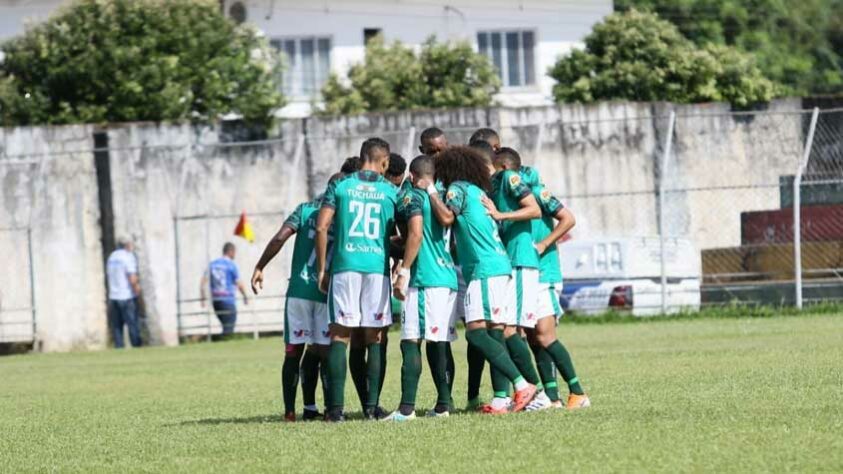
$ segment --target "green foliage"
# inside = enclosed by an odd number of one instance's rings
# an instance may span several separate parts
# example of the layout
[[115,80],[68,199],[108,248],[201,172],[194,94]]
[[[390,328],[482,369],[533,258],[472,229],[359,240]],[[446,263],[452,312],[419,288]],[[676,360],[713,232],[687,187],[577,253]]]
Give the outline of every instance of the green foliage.
[[774,90],[774,83],[763,77],[750,56],[724,46],[713,46],[698,48],[681,34],[674,25],[660,19],[654,14],[631,11],[613,14],[597,25],[586,38],[584,50],[575,50],[557,61],[549,73],[557,82],[552,91],[557,102],[589,102],[618,99],[641,101],[668,101],[680,103],[692,103],[714,101],[726,101],[740,107],[771,100]]
[[685,36],[700,46],[712,44],[733,46],[756,57],[760,68],[765,76],[783,85],[782,93],[795,94],[824,93],[843,93],[843,0],[615,0],[615,10],[624,11],[634,8],[656,12],[663,18],[675,24]]
[[180,120],[207,121],[227,113],[238,113],[248,122],[266,122],[283,102],[276,83],[277,63],[265,40],[253,30],[235,25],[220,13],[218,3],[210,0],[78,0],[28,32],[3,44],[4,60],[0,67],[0,122],[8,125]]
[[367,43],[365,60],[351,67],[348,74],[348,85],[332,74],[322,91],[324,106],[322,112],[329,115],[352,114],[375,111],[387,111],[432,108],[490,106],[494,94],[499,90],[500,82],[492,65],[485,56],[476,53],[468,43],[439,43],[432,37],[425,41],[419,53],[399,42],[387,45],[380,36]]

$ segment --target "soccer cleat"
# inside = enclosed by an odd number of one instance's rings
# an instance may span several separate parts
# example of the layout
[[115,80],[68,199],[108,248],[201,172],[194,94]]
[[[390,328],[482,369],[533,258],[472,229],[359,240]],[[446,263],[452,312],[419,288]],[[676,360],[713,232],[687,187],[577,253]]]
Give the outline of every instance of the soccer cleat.
[[414,420],[416,419],[416,415],[414,411],[409,415],[403,415],[398,409],[387,416],[379,420],[384,421],[402,422]]
[[295,412],[286,412],[284,416],[284,420],[287,422],[295,422],[296,420],[296,416]]
[[478,397],[474,399],[467,402],[465,409],[466,412],[482,411],[483,407],[488,404]]
[[428,417],[432,418],[441,417],[449,417],[449,411],[439,412],[437,412],[433,409],[431,409],[426,412],[425,416]]
[[537,387],[533,384],[529,384],[524,388],[515,392],[514,400],[513,405],[511,409],[512,412],[518,412],[522,410],[533,400],[535,396],[537,391]]
[[568,398],[567,403],[567,410],[574,410],[591,407],[590,398],[585,394],[579,395],[571,393]]
[[548,397],[545,392],[539,392],[531,402],[526,406],[524,410],[529,412],[534,411],[544,410],[552,407],[552,402]]
[[510,412],[509,407],[510,409],[511,405],[504,407],[496,408],[490,404],[486,404],[479,412],[483,414],[494,415],[499,415],[506,414]]
[[388,414],[382,407],[378,406],[373,408],[366,408],[364,411],[364,419],[374,421],[384,419]]
[[556,400],[551,403],[551,408],[556,409],[564,409],[565,407],[562,402],[561,400]]
[[313,421],[323,417],[323,414],[318,411],[319,410],[314,410],[304,409],[302,419],[304,421]]
[[343,412],[341,411],[326,411],[325,416],[325,422],[334,423],[339,423],[347,421]]

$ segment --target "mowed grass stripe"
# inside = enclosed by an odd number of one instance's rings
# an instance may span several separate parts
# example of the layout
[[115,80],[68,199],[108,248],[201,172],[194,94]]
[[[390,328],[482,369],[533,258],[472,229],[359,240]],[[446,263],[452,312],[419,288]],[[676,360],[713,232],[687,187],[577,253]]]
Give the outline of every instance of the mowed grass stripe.
[[[343,472],[378,471],[511,472],[515,469],[611,471],[843,471],[843,316],[804,316],[771,318],[650,321],[637,324],[561,325],[559,335],[572,352],[580,377],[595,406],[579,414],[554,411],[493,417],[471,414],[400,424],[353,422],[342,425],[281,423],[280,372],[284,344],[278,339],[91,353],[41,354],[0,358],[0,464],[6,472],[55,470],[66,471],[252,471]],[[397,333],[391,334],[388,376],[382,401],[387,409],[395,408],[400,397],[400,357]],[[463,340],[454,347],[458,366],[455,393],[457,405],[465,404],[465,346]],[[436,396],[426,367],[418,395],[420,411],[433,405]],[[360,411],[349,379],[346,397],[351,412]],[[482,394],[491,393],[486,373]]]

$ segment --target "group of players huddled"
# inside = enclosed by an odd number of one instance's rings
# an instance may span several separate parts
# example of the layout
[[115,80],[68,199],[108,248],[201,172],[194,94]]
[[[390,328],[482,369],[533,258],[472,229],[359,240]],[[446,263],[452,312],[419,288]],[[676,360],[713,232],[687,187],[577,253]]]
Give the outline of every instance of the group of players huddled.
[[[453,410],[454,361],[450,343],[457,338],[456,321],[464,321],[468,364],[468,410],[491,414],[559,408],[576,409],[591,406],[578,380],[569,353],[556,336],[562,278],[556,242],[575,225],[574,216],[543,185],[536,169],[521,164],[520,156],[513,148],[502,147],[496,131],[486,128],[473,133],[468,146],[449,146],[444,132],[431,127],[421,134],[421,155],[412,160],[405,180],[406,163],[382,138],[364,140],[359,157],[347,158],[340,172],[331,177],[323,194],[299,205],[268,244],[256,266],[251,281],[255,294],[263,287],[263,270],[291,236],[296,233],[285,310],[285,357],[281,374],[286,421],[296,421],[295,400],[300,373],[304,402],[303,420],[345,421],[344,396],[348,366],[366,419],[404,421],[416,418],[416,394],[422,370],[421,343],[425,340],[425,351],[437,394],[436,405],[425,414],[432,417],[448,416]],[[401,317],[401,402],[391,414],[381,408],[379,397],[384,383],[388,331],[395,312]],[[480,401],[481,378],[487,361],[490,365],[493,398],[488,404]],[[317,410],[314,393],[321,374],[325,406],[324,415]],[[557,384],[557,368],[570,391],[566,403],[561,402]],[[403,303],[393,310],[392,299]]]

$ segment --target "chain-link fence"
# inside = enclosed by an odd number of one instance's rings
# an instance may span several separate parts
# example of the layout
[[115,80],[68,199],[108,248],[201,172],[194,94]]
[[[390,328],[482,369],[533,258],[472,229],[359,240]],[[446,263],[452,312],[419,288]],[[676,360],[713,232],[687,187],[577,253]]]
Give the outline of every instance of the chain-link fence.
[[0,228],[0,246],[16,250],[4,256],[4,264],[6,271],[0,272],[0,343],[36,343],[36,319],[34,285],[34,275],[32,261],[32,236],[29,228],[11,228]]

